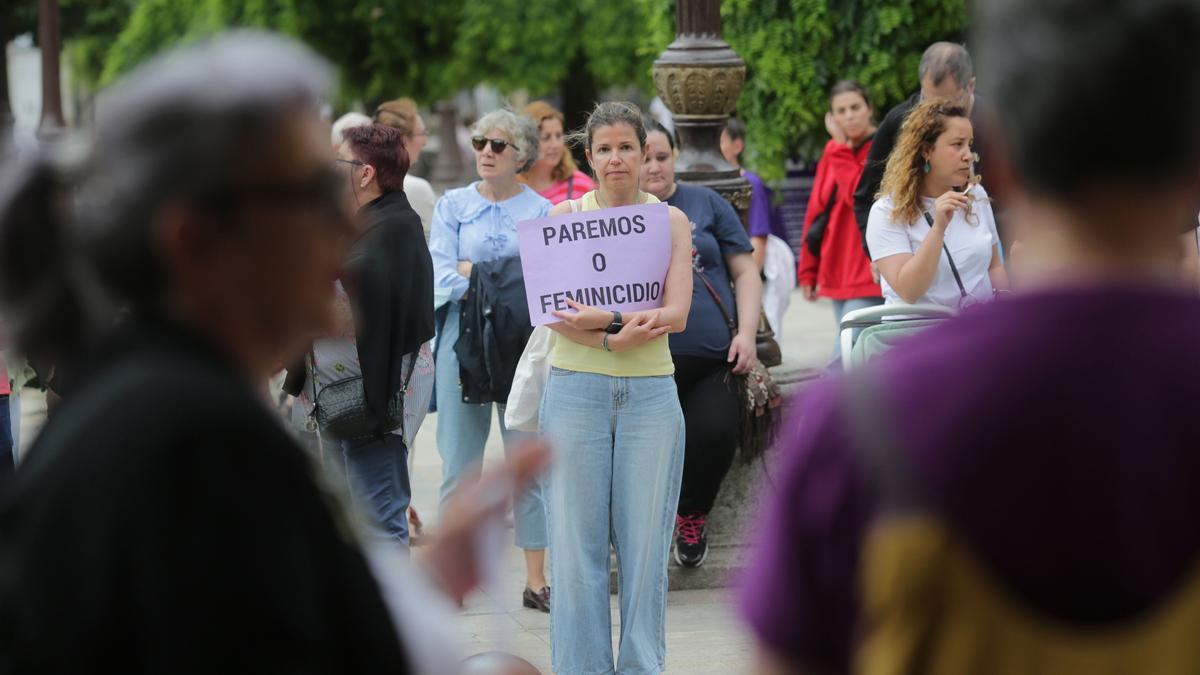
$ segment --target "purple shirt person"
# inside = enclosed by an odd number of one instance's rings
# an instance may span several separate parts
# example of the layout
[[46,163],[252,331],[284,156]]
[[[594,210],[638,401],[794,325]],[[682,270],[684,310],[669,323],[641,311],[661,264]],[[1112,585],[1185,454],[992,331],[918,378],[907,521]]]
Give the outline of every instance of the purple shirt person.
[[[1012,219],[1021,245],[1010,261],[1021,294],[975,307],[903,344],[860,372],[816,386],[793,410],[773,474],[775,487],[742,583],[740,609],[760,642],[759,673],[844,672],[870,661],[890,672],[971,672],[943,667],[955,658],[988,664],[990,672],[1039,672],[1038,648],[1073,637],[1072,648],[1104,654],[1106,625],[1155,634],[1157,608],[1196,605],[1193,585],[1200,548],[1200,426],[1195,422],[1200,380],[1200,297],[1178,281],[1178,233],[1195,219],[1195,177],[1200,174],[1199,96],[1200,6],[1185,0],[1153,0],[1102,14],[1084,12],[1086,0],[985,0],[977,4],[973,40],[990,72],[993,137],[1007,140],[1005,152],[992,155],[1000,178],[990,187],[1019,209]],[[1185,139],[1167,149],[1146,147],[1126,122],[1138,108],[1126,93],[1151,71],[1162,82],[1187,81],[1187,87],[1163,87],[1171,122],[1188,128]],[[1019,611],[988,617],[953,613],[978,596],[966,597],[957,578],[932,576],[927,570],[964,557],[974,562],[974,578]],[[906,520],[937,524],[935,555],[902,557],[922,550],[874,546]],[[873,653],[869,648],[897,638],[888,625],[919,637],[916,650]],[[1189,672],[1197,668],[1190,646],[1168,641],[1162,658]],[[898,554],[887,589],[875,581],[881,552]],[[1000,636],[1032,624],[1043,629],[1016,650]],[[1073,64],[1081,52],[1105,79],[1079,78]]]
[[753,255],[758,268],[763,269],[767,237],[772,234],[786,241],[786,234],[779,209],[773,203],[772,193],[759,176],[747,170],[741,168],[741,156],[745,147],[745,124],[736,118],[729,117],[721,135],[720,146],[723,156],[730,164],[741,169],[741,174],[751,183],[751,200],[747,217],[748,232],[754,251]]

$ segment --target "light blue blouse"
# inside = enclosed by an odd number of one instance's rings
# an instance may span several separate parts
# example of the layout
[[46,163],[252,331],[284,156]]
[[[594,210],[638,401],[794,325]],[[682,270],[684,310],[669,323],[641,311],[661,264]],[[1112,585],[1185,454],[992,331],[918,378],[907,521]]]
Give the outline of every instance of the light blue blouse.
[[547,216],[552,204],[526,185],[516,196],[500,202],[489,201],[479,193],[477,181],[465,187],[447,191],[438,201],[433,214],[429,246],[433,262],[435,287],[451,288],[450,300],[458,302],[468,289],[468,280],[457,272],[458,261],[480,262],[519,255],[516,228],[516,222]]

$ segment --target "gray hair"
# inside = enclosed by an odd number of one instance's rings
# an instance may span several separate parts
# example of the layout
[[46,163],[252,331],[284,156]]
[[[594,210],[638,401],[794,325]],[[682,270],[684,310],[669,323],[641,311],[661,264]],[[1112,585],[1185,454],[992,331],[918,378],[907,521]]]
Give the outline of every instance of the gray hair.
[[331,142],[333,146],[340,146],[344,140],[343,134],[347,129],[355,127],[369,125],[373,123],[372,118],[360,112],[348,112],[340,117],[332,124],[331,131]]
[[497,131],[507,136],[515,147],[517,169],[517,173],[524,173],[538,160],[539,138],[536,123],[531,119],[507,109],[500,109],[488,113],[478,120],[472,128],[472,134],[483,135],[490,131]]
[[[18,336],[25,344],[63,351],[90,326],[101,325],[117,305],[135,312],[150,309],[161,300],[163,271],[151,244],[153,216],[163,203],[179,199],[201,203],[238,185],[245,158],[274,140],[281,126],[307,108],[315,115],[333,80],[329,63],[298,42],[262,31],[236,31],[169,52],[142,65],[97,98],[95,132],[90,155],[64,167],[48,152],[5,172],[0,203],[0,259],[6,263],[0,278],[6,310],[26,318]],[[93,306],[91,319],[70,318]]]
[[307,106],[315,110],[333,82],[328,64],[304,45],[273,34],[256,31],[236,31],[165,54],[132,72],[126,79],[101,95],[97,105],[95,163],[107,169],[90,176],[81,192],[88,233],[101,240],[114,259],[98,258],[101,273],[109,272],[123,292],[134,293],[147,285],[143,277],[152,258],[148,248],[149,221],[158,204],[174,198],[205,194],[232,185],[248,149],[269,139],[289,113]]
[[920,62],[918,73],[920,82],[930,78],[934,86],[938,86],[949,76],[960,89],[966,87],[974,76],[974,70],[972,60],[969,53],[963,45],[947,42],[936,42],[925,51]]

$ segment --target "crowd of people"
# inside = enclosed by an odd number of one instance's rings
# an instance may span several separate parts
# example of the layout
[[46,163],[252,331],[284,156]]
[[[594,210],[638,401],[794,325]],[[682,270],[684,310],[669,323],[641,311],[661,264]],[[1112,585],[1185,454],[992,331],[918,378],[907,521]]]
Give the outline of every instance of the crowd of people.
[[[547,101],[484,113],[469,130],[477,180],[441,193],[411,172],[429,137],[417,104],[404,97],[328,122],[318,113],[333,86],[330,65],[306,47],[269,33],[233,32],[150,61],[101,94],[88,141],[66,140],[7,162],[0,180],[0,345],[21,356],[0,364],[0,672],[209,672],[227,666],[305,672],[537,672],[521,659],[492,654],[465,664],[444,622],[493,572],[508,517],[525,565],[522,607],[549,614],[552,670],[559,673],[663,673],[669,565],[700,568],[709,555],[708,517],[745,438],[745,378],[759,371],[760,327],[783,328],[770,300],[789,266],[806,301],[829,300],[838,326],[871,307],[889,310],[896,324],[932,305],[955,317],[923,324],[871,366],[839,374],[839,339],[830,368],[776,423],[772,478],[736,601],[758,645],[755,672],[1067,672],[1101,663],[1117,672],[1190,672],[1200,668],[1188,641],[1200,595],[1191,583],[1200,534],[1187,517],[1195,499],[1194,361],[1184,357],[1200,336],[1197,237],[1200,182],[1200,5],[1194,0],[1143,0],[1084,15],[1083,0],[1010,0],[977,7],[973,40],[987,97],[976,97],[975,63],[964,45],[937,41],[919,59],[917,91],[878,120],[868,83],[843,78],[829,89],[826,133],[796,251],[788,247],[776,197],[742,162],[748,130],[732,116],[721,133],[720,152],[752,187],[744,219],[717,191],[676,178],[677,137],[630,102],[599,102],[578,131]],[[524,292],[517,223],[546,217],[655,203],[667,213],[662,305],[625,313],[575,302],[535,339]],[[414,439],[432,412],[442,472],[435,527],[411,505]],[[533,427],[505,421],[533,343],[545,344],[546,364]],[[1135,87],[1159,91],[1177,139],[1152,146],[1126,126],[1140,114]],[[50,415],[36,439],[19,439],[24,392],[46,389]],[[493,423],[501,432],[505,461],[487,473],[479,470]],[[620,621],[616,654],[609,597],[614,553]]]

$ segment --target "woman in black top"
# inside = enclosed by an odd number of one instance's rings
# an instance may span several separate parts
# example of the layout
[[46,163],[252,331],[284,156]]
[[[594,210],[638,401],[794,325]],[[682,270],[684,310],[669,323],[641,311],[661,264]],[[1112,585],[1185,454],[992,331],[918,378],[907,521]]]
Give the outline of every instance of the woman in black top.
[[[160,672],[406,673],[416,671],[358,541],[358,528],[255,390],[278,361],[329,328],[333,285],[351,229],[340,205],[342,183],[334,172],[316,106],[328,90],[329,66],[305,48],[266,34],[241,34],[188,48],[145,66],[99,100],[93,158],[87,165],[65,167],[66,154],[13,165],[0,178],[0,306],[25,353],[63,365],[71,374],[69,391],[0,501],[0,671],[45,673]],[[451,596],[459,596],[476,581],[466,546],[471,523],[491,513],[468,511],[443,525],[443,541],[429,550],[431,575]]]
[[677,512],[674,558],[683,567],[700,567],[708,556],[707,519],[725,477],[731,467],[737,449],[739,406],[736,380],[730,373],[746,373],[757,361],[755,340],[761,301],[762,283],[752,255],[753,249],[742,222],[730,204],[711,188],[675,181],[676,150],[673,137],[658,123],[647,119],[646,153],[641,176],[641,188],[686,213],[692,225],[694,275],[692,306],[686,330],[671,337],[670,346],[686,430],[684,469]]

